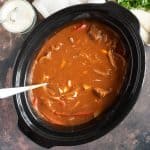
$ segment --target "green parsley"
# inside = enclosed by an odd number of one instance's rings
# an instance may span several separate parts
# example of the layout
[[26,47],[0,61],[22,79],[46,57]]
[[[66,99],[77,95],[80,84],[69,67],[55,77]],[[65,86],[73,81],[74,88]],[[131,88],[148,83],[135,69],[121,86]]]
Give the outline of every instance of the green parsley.
[[127,7],[125,8],[130,9],[134,8],[138,9],[138,8],[146,10],[150,10],[150,0],[117,0],[118,4],[120,4],[122,6]]

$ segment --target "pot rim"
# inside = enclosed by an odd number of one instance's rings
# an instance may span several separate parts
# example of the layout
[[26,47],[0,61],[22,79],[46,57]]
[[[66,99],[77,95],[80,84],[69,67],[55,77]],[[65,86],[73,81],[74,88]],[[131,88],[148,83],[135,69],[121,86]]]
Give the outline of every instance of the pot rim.
[[[31,119],[28,115],[29,112],[26,112],[28,108],[27,105],[25,107],[23,100],[26,100],[26,94],[19,94],[14,97],[14,101],[17,111],[19,118],[23,119],[29,128],[30,128],[35,132],[43,137],[48,138],[46,139],[53,141],[57,145],[74,145],[88,142],[102,136],[111,130],[121,122],[129,112],[132,108],[137,99],[142,83],[144,75],[145,65],[145,61],[144,50],[142,42],[138,33],[137,32],[139,25],[136,19],[125,9],[111,2],[104,4],[85,4],[69,7],[62,10],[49,17],[49,18],[43,21],[29,36],[22,47],[22,50],[18,56],[15,64],[13,78],[13,86],[17,86],[26,84],[26,79],[22,81],[21,72],[22,74],[22,68],[25,64],[24,63],[25,59],[27,59],[24,54],[27,49],[33,46],[29,43],[33,43],[34,39],[42,32],[46,32],[46,26],[48,26],[50,22],[55,23],[57,22],[58,26],[53,29],[63,26],[61,23],[65,16],[67,20],[73,18],[81,19],[83,17],[81,14],[81,18],[77,15],[80,13],[87,14],[92,12],[96,12],[101,14],[104,20],[104,13],[105,15],[105,21],[110,25],[120,31],[122,35],[125,39],[124,39],[127,43],[130,50],[131,56],[132,57],[131,62],[130,71],[128,79],[128,83],[124,96],[124,101],[122,100],[122,104],[118,103],[116,106],[116,108],[120,107],[117,105],[123,105],[127,107],[118,110],[118,113],[120,113],[119,117],[115,116],[116,112],[111,110],[111,114],[105,117],[108,126],[104,126],[104,124],[98,124],[94,126],[96,128],[92,128],[96,131],[87,130],[75,132],[68,132],[66,133],[51,131],[50,135],[48,136],[45,129],[34,120],[34,124],[30,119]],[[132,18],[134,20],[134,24],[128,24]],[[136,48],[136,57],[138,58],[134,58],[133,52]],[[116,10],[115,15],[110,8],[114,8]],[[124,13],[125,11],[128,18],[124,19]],[[122,13],[118,18],[118,11]],[[72,12],[73,16],[67,18]],[[76,137],[71,139],[72,136]],[[23,73],[27,73],[24,70]],[[128,98],[128,101],[125,99]],[[62,16],[64,17],[57,17]],[[67,141],[70,140],[70,142]]]

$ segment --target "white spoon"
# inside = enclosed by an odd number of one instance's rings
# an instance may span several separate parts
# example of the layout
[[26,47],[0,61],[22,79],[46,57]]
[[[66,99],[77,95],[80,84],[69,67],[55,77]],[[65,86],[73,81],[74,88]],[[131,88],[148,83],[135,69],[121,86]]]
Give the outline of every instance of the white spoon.
[[10,88],[6,88],[0,89],[0,99],[6,98],[7,97],[12,96],[16,94],[31,90],[42,87],[48,85],[48,83],[44,83],[40,84],[33,85],[22,87]]

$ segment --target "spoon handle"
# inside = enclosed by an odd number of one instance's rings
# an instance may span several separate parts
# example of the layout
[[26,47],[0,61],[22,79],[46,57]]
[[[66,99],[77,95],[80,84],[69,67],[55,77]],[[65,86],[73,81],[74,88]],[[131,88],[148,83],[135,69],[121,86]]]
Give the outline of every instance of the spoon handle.
[[6,98],[7,97],[12,96],[16,94],[31,90],[42,87],[47,85],[49,83],[41,83],[43,84],[39,84],[28,86],[23,87],[9,88],[0,89],[0,99]]

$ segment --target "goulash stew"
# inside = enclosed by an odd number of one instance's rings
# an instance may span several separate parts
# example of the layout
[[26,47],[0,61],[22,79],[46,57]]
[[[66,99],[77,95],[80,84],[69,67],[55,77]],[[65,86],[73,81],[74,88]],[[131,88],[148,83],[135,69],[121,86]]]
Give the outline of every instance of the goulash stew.
[[43,83],[47,82],[48,86],[34,90],[30,93],[30,97],[32,105],[37,114],[46,121],[51,124],[54,124],[66,126],[73,126],[82,124],[87,122],[100,115],[115,102],[117,96],[120,90],[124,79],[127,66],[125,54],[125,51],[121,43],[120,38],[117,33],[107,26],[97,21],[91,20],[80,20],[69,25],[65,27],[57,32],[51,37],[46,41],[40,50],[32,65],[31,70],[30,78],[31,84]]

